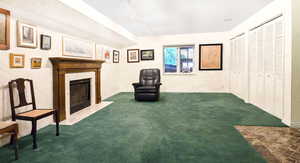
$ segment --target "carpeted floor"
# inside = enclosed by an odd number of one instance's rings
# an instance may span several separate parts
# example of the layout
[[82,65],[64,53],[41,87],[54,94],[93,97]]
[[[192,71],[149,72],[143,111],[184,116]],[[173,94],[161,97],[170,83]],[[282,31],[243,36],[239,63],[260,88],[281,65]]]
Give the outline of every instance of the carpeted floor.
[[[203,93],[162,93],[160,102],[134,102],[132,93],[121,93],[106,100],[114,101],[114,103],[100,111],[72,126],[61,126],[61,136],[55,137],[55,126],[49,126],[39,131],[38,138],[39,149],[35,151],[32,150],[32,140],[30,136],[25,137],[20,140],[20,160],[15,162],[22,163],[123,163],[255,163],[266,162],[243,137],[234,127],[234,125],[281,126],[286,126],[276,118],[252,105],[246,104],[243,101],[231,94]],[[4,163],[13,161],[13,151],[8,146],[0,148],[0,162]]]

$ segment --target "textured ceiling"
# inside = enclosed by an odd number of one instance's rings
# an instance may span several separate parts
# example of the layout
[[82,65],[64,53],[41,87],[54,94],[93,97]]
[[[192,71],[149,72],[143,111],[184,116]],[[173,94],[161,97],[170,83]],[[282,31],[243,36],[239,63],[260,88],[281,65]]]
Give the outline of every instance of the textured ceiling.
[[274,0],[83,0],[88,4],[120,25],[124,27],[129,31],[138,36],[166,35],[171,34],[198,33],[211,32],[221,32],[230,30]]

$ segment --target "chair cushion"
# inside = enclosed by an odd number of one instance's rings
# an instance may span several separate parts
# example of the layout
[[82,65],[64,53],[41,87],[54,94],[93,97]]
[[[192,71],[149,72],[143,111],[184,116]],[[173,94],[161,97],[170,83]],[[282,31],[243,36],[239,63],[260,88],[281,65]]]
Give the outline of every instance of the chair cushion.
[[54,111],[55,110],[49,109],[38,109],[30,111],[23,113],[17,114],[17,116],[30,117],[34,118],[37,117],[47,114]]
[[15,124],[17,123],[15,122],[0,122],[0,129],[3,129]]
[[156,87],[154,86],[140,86],[142,87],[137,87],[135,91],[137,93],[156,93],[157,91]]

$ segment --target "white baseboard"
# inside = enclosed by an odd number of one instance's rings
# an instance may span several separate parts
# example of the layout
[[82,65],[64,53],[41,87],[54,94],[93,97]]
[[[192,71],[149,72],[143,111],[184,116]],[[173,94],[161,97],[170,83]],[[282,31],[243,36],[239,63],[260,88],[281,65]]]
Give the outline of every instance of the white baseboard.
[[291,123],[290,127],[295,128],[300,128],[300,122],[291,122]]

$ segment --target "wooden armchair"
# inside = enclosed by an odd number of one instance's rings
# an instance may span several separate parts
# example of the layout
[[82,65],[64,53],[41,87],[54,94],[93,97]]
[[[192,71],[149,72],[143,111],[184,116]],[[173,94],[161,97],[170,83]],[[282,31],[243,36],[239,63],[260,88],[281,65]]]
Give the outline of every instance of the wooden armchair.
[[[31,134],[33,138],[33,149],[37,148],[36,138],[37,132],[37,121],[48,116],[53,115],[56,122],[56,136],[59,136],[59,122],[58,113],[56,110],[50,109],[37,109],[36,107],[34,91],[33,85],[33,81],[28,79],[18,78],[18,79],[10,81],[9,84],[9,90],[11,107],[12,115],[12,120],[15,121],[18,119],[32,122],[32,129]],[[25,82],[29,82],[30,86],[31,98],[31,102],[29,103],[27,102],[25,92]],[[16,109],[29,105],[32,105],[32,110],[20,113],[16,113]],[[15,106],[14,95],[14,89],[15,87],[18,93],[19,104]]]
[[18,145],[17,141],[18,137],[18,124],[15,122],[0,122],[0,135],[5,134],[10,134],[11,136],[12,143],[14,144],[15,154],[15,159],[18,160]]

